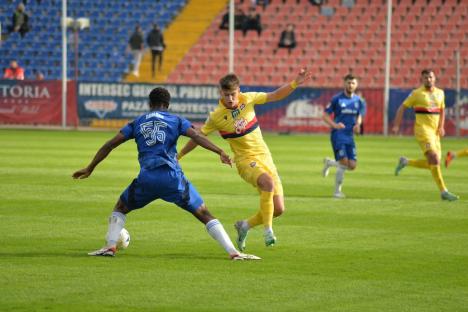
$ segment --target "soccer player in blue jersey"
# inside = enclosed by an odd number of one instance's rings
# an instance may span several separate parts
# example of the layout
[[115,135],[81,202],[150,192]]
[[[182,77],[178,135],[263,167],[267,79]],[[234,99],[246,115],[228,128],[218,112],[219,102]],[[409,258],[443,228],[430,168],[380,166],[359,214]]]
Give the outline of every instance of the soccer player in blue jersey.
[[170,101],[170,94],[165,88],[154,88],[149,95],[149,102],[150,112],[142,115],[122,128],[116,135],[99,149],[89,165],[73,174],[73,178],[80,179],[89,177],[97,165],[108,156],[113,149],[128,140],[134,139],[139,153],[140,173],[122,193],[109,219],[106,246],[88,254],[92,256],[114,256],[117,250],[116,246],[120,233],[126,222],[126,214],[140,208],[159,198],[172,203],[191,213],[200,221],[204,223],[208,232],[228,253],[233,260],[258,260],[258,257],[241,253],[236,249],[220,222],[209,212],[203,200],[195,188],[186,178],[177,160],[176,144],[179,136],[184,135],[189,137],[205,148],[220,155],[221,162],[231,165],[231,159],[226,153],[193,128],[190,122],[185,119],[167,112]]
[[355,94],[358,84],[358,79],[350,73],[344,77],[344,91],[334,96],[325,110],[323,119],[331,128],[331,142],[335,158],[335,161],[329,158],[325,158],[322,173],[324,177],[328,176],[330,167],[336,167],[335,187],[334,198],[345,198],[342,188],[345,170],[355,170],[357,161],[356,148],[354,140],[354,133],[359,134],[363,115],[365,111],[365,104],[362,98]]

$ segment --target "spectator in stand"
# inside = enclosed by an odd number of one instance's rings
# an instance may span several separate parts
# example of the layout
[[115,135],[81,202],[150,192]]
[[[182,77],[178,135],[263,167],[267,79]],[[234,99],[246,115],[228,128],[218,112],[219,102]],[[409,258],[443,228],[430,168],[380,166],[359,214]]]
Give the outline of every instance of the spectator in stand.
[[43,81],[45,79],[43,73],[40,71],[36,71],[35,75],[35,79],[38,81]]
[[12,19],[12,24],[8,29],[9,33],[13,32],[17,32],[21,35],[22,39],[29,30],[30,30],[29,21],[29,17],[27,13],[25,11],[25,7],[23,3],[20,3],[17,7],[17,8],[13,14]]
[[133,75],[137,76],[138,78],[139,74],[139,68],[144,49],[144,35],[142,29],[140,25],[135,26],[135,30],[131,36],[129,40],[129,42],[128,49],[133,56],[133,67],[132,71]]
[[229,10],[223,15],[222,20],[220,26],[219,24],[219,29],[224,30],[229,28]]
[[[235,11],[234,22],[234,29],[238,30],[242,30],[243,28],[243,24],[246,18],[245,14],[241,8],[237,7],[236,7]],[[219,29],[223,29],[228,30],[229,28],[229,7],[226,12],[223,16],[223,18],[221,24],[220,23]]]
[[263,10],[265,10],[268,5],[270,1],[268,0],[253,0],[251,1],[257,5],[262,6]]
[[24,69],[18,65],[17,61],[16,60],[12,60],[10,63],[10,67],[5,69],[4,75],[3,77],[4,79],[19,80],[24,80]]
[[[322,0],[309,0],[310,4],[318,6],[320,6],[324,4],[324,1]],[[283,0],[283,3],[285,3],[285,0]]]
[[247,31],[250,30],[256,30],[258,34],[258,36],[260,36],[262,31],[261,18],[260,14],[256,13],[256,9],[254,8],[250,8],[248,14],[245,18],[243,25],[243,35],[246,36]]
[[147,46],[151,49],[152,57],[152,77],[155,78],[156,66],[156,59],[158,59],[158,65],[159,71],[161,71],[162,67],[163,56],[163,52],[166,47],[163,35],[158,25],[153,23],[153,28],[150,32],[147,37]]
[[[264,8],[262,9],[265,10],[267,6],[270,2],[269,0],[250,0],[251,4],[250,6],[253,7],[257,7],[255,6],[260,5]],[[244,0],[241,0],[240,2],[241,4],[244,3]],[[284,0],[283,3],[285,3]]]
[[[22,3],[25,5],[27,5],[28,0],[22,0]],[[37,0],[35,1],[39,4],[41,4],[41,0]],[[11,0],[10,2],[12,2]],[[53,1],[52,2],[53,4]]]
[[[282,31],[279,42],[278,43],[278,48],[287,48],[289,53],[290,55],[292,51],[296,46],[297,44],[295,37],[294,25],[292,24],[288,24],[285,30]],[[274,49],[274,53],[276,53],[278,49]]]

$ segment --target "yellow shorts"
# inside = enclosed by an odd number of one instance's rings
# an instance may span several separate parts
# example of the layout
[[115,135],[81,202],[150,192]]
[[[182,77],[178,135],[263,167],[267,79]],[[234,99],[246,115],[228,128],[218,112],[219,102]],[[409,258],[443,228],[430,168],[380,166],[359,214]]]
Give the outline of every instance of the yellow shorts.
[[283,196],[283,189],[281,181],[276,168],[270,155],[262,155],[260,156],[251,157],[237,161],[236,160],[236,165],[239,175],[247,182],[257,188],[258,188],[257,181],[260,176],[265,173],[269,174],[272,178],[274,182],[274,195],[278,195]]
[[420,147],[424,154],[424,155],[429,151],[433,151],[437,154],[439,159],[441,159],[441,150],[440,137],[435,135],[433,136],[417,137],[417,140]]

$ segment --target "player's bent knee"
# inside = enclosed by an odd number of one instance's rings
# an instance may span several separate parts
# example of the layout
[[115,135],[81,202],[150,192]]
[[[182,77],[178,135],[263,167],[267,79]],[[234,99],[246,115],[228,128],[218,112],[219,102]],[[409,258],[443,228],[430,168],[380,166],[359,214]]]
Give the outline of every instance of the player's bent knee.
[[258,178],[257,183],[260,190],[268,192],[272,192],[274,189],[274,182],[273,180],[268,174],[264,173]]
[[432,165],[439,165],[440,162],[439,159],[438,155],[434,152],[432,151],[428,151],[426,154],[427,159],[429,164]]
[[439,162],[438,158],[436,158],[430,161],[429,162],[430,165],[437,165],[435,166],[440,165],[440,160]]
[[214,219],[215,219],[208,210],[205,204],[203,203],[198,209],[192,212],[193,215],[200,221],[205,224]]
[[116,212],[119,212],[123,214],[126,214],[130,212],[130,209],[123,203],[121,199],[119,199],[114,208],[115,213]]
[[209,212],[205,204],[203,202],[195,211],[195,213],[202,215],[206,215],[210,213]]

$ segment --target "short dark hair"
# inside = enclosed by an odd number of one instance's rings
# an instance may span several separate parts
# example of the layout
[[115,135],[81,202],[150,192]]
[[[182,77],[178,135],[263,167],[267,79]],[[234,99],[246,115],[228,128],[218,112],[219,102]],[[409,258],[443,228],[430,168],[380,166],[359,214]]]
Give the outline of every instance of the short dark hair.
[[434,70],[433,70],[429,68],[426,68],[421,71],[421,76],[430,74],[431,72],[434,73]]
[[170,94],[167,89],[160,87],[156,87],[150,92],[149,97],[149,104],[150,108],[153,108],[161,106],[167,107],[168,109],[171,98]]
[[240,85],[240,81],[236,74],[231,73],[223,77],[219,80],[219,84],[222,90],[233,90],[239,87]]
[[348,75],[344,76],[343,80],[345,81],[350,80],[358,80],[358,79],[355,75],[351,74],[346,74]]

